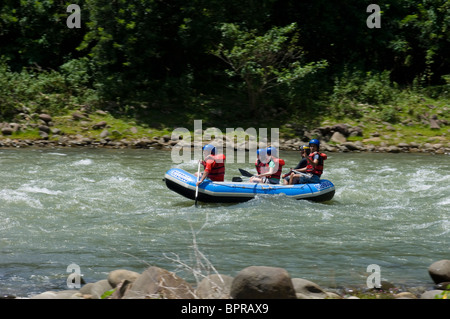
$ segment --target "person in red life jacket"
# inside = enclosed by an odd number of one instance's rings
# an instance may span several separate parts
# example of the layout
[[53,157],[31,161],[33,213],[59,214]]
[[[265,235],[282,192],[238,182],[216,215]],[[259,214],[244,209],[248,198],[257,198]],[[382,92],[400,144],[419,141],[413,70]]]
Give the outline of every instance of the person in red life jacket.
[[282,176],[284,185],[288,185],[290,181],[291,178],[295,175],[297,170],[301,169],[306,167],[308,163],[307,158],[309,156],[310,152],[310,147],[306,145],[303,145],[299,147],[299,148],[301,156],[301,160],[300,161],[295,168],[291,168],[290,171]]
[[200,185],[207,177],[212,181],[224,181],[225,171],[225,160],[226,158],[224,154],[220,154],[216,155],[216,149],[212,144],[208,144],[203,147],[203,154],[204,160],[201,162],[204,167],[204,171],[201,175],[200,180],[196,184],[196,186]]
[[324,164],[324,160],[327,160],[327,155],[319,152],[320,142],[316,139],[312,139],[309,143],[309,145],[311,152],[307,158],[308,163],[306,167],[302,169],[297,170],[301,174],[294,174],[290,180],[290,184],[294,184],[315,183],[320,183],[320,178],[323,172]]
[[266,149],[267,154],[270,158],[268,165],[268,171],[260,173],[254,177],[253,182],[261,183],[278,184],[280,183],[282,168],[285,164],[285,160],[278,158],[277,149],[271,146]]
[[257,158],[255,164],[256,169],[258,174],[252,177],[251,177],[249,181],[255,183],[264,183],[263,178],[257,176],[264,173],[266,173],[269,171],[269,167],[270,157],[267,153],[267,149],[258,149],[257,152]]

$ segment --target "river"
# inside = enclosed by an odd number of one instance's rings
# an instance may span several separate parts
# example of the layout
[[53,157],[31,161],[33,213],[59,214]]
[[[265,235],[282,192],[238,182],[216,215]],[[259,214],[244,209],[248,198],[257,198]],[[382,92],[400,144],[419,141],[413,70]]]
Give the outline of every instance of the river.
[[[450,161],[448,155],[357,153],[330,153],[325,165],[324,177],[336,185],[336,194],[332,201],[325,203],[289,200],[281,196],[270,198],[261,197],[241,204],[201,204],[196,208],[192,201],[168,190],[162,180],[165,172],[174,165],[195,173],[197,168],[196,161],[173,165],[170,151],[154,150],[79,149],[0,149],[0,201],[0,295],[28,296],[46,291],[67,289],[68,265],[78,265],[85,281],[92,282],[104,279],[110,271],[123,268],[141,272],[151,265],[165,268],[195,283],[195,269],[205,274],[217,272],[233,276],[247,266],[260,265],[286,268],[291,276],[311,280],[326,288],[366,286],[367,266],[375,264],[380,267],[381,279],[402,287],[433,285],[426,268],[435,261],[449,258],[450,236]],[[239,175],[238,168],[255,169],[252,164],[227,163],[226,180]],[[297,152],[282,152],[280,156],[287,161],[287,167],[294,167],[299,160]]]

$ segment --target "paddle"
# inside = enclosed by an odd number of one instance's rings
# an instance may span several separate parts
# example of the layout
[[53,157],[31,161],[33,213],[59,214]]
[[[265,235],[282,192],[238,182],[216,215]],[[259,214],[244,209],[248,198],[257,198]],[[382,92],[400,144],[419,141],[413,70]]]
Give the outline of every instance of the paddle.
[[255,175],[243,169],[238,168],[240,169],[239,170],[242,175],[243,176],[248,177],[252,177]]
[[[197,185],[196,185],[195,202],[195,207],[197,207],[198,195],[198,190],[199,186]],[[199,161],[198,160],[198,165],[197,178],[197,182],[199,181],[200,177],[200,166],[201,162]]]

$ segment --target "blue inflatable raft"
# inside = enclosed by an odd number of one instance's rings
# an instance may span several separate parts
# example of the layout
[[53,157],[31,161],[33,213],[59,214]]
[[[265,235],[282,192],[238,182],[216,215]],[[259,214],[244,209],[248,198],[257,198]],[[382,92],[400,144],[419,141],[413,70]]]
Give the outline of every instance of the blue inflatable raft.
[[[252,199],[258,195],[274,195],[285,194],[288,198],[310,200],[319,202],[331,200],[335,193],[335,188],[332,182],[324,179],[320,180],[320,183],[312,184],[279,185],[269,184],[260,184],[245,182],[214,182],[206,179],[199,187],[198,194],[198,201],[203,202],[225,203],[240,202],[244,202]],[[179,168],[172,168],[166,172],[164,180],[168,188],[181,195],[192,200],[195,200],[196,185],[197,177]]]

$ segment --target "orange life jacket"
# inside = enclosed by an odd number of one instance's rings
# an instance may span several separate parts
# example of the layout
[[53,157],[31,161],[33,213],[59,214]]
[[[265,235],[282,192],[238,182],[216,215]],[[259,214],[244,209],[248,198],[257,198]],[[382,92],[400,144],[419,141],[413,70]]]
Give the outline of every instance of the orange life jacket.
[[[318,156],[319,154],[319,161],[318,163],[314,168],[312,164],[308,164],[307,167],[306,172],[311,173],[320,177],[322,175],[324,167],[324,160],[328,159],[327,158],[327,155],[324,153],[317,153]],[[314,159],[315,154],[313,153],[312,152],[309,156],[310,160],[313,161]]]
[[264,173],[263,170],[263,168],[268,168],[269,163],[265,163],[261,162],[258,158],[255,163],[255,166],[258,174],[260,174]]
[[225,158],[226,158],[224,154],[220,154],[216,155],[209,155],[206,161],[202,161],[202,165],[206,168],[207,167],[207,163],[212,165],[211,166],[211,170],[208,175],[209,176],[207,177],[213,181],[224,181],[225,171]]

